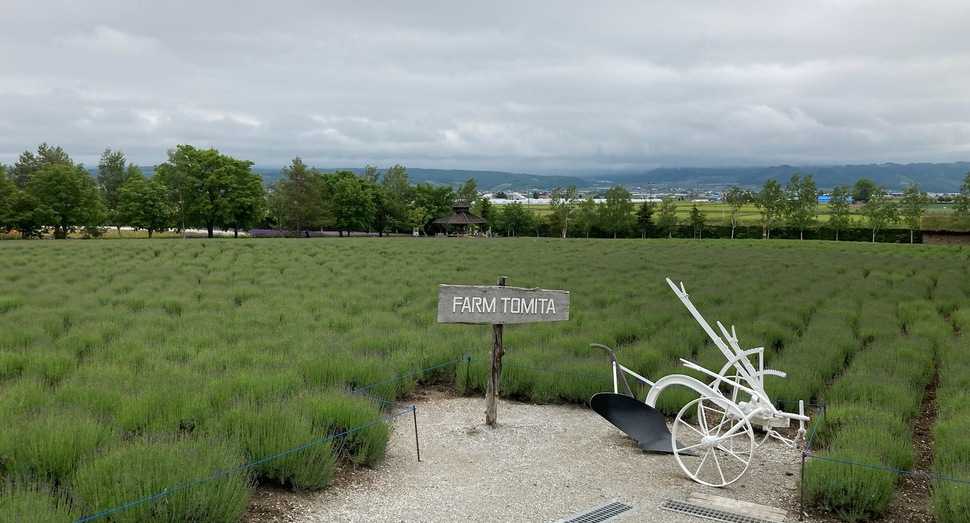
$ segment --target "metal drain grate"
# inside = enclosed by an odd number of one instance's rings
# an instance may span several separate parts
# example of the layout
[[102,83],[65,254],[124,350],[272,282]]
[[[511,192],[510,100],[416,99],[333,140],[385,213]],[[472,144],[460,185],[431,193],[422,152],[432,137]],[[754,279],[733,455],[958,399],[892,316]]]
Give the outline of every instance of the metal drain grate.
[[783,522],[783,519],[768,518],[746,514],[742,514],[723,509],[706,506],[685,501],[672,500],[668,500],[660,508],[672,511],[708,519],[719,522],[730,523],[776,523]]
[[566,519],[559,520],[555,523],[600,523],[613,521],[621,517],[637,512],[633,507],[614,501],[593,507],[582,512],[574,514]]

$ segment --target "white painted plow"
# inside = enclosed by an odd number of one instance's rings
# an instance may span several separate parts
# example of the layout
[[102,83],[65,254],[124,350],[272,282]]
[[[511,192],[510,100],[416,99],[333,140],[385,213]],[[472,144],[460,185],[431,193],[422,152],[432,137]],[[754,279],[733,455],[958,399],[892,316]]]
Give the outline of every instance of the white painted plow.
[[[611,348],[598,344],[590,345],[606,351],[611,359],[614,393],[599,393],[590,400],[591,407],[613,424],[639,441],[642,449],[673,453],[681,469],[692,479],[702,484],[718,487],[729,485],[741,477],[747,470],[756,448],[770,437],[791,446],[805,435],[805,422],[810,419],[804,414],[804,401],[799,401],[799,414],[785,412],[776,408],[764,391],[764,377],[769,375],[785,377],[785,373],[764,368],[764,348],[741,349],[733,325],[730,331],[717,321],[720,337],[692,304],[682,284],[678,287],[667,277],[667,283],[684,304],[726,358],[726,362],[717,373],[681,358],[683,366],[708,376],[707,382],[682,374],[668,375],[654,382],[619,364]],[[655,407],[657,399],[664,390],[671,386],[690,389],[698,393],[699,397],[689,402],[679,411],[670,430]],[[651,386],[644,402],[634,401],[624,373]],[[799,421],[799,428],[792,438],[786,438],[777,429],[788,428],[792,419]],[[764,431],[764,436],[756,439],[755,426]]]

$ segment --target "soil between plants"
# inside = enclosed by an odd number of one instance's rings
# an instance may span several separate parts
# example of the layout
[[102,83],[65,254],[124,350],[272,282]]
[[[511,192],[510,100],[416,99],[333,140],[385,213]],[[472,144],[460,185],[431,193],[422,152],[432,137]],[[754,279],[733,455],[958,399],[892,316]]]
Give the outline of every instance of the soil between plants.
[[[391,420],[393,431],[387,455],[375,468],[342,469],[330,487],[318,492],[294,492],[271,486],[256,487],[243,523],[404,522],[554,522],[576,513],[613,500],[633,507],[637,512],[619,519],[625,523],[665,522],[694,523],[705,520],[660,508],[667,500],[685,500],[692,491],[785,509],[788,513],[787,521],[799,521],[799,483],[802,445],[791,448],[771,439],[757,448],[746,475],[724,489],[697,484],[685,475],[672,455],[642,452],[635,442],[585,406],[535,405],[500,399],[496,427],[485,426],[483,397],[462,397],[447,389],[421,389],[402,403],[416,406],[421,462],[417,460],[413,416],[410,412]],[[919,485],[907,486],[904,480],[891,513],[883,521],[917,522],[932,521],[925,509],[925,497],[918,494]],[[800,521],[823,523],[839,521],[831,515],[809,510]]]

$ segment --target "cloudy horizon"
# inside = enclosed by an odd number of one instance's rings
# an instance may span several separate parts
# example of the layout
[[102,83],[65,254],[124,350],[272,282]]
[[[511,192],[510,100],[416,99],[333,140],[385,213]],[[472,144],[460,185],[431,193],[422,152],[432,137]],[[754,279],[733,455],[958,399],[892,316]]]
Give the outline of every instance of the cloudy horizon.
[[0,0],[0,163],[9,164],[42,142],[63,147],[75,160],[94,167],[105,147],[122,151],[130,161],[147,167],[166,160],[166,150],[184,143],[221,152],[268,168],[286,165],[295,157],[322,168],[403,165],[414,168],[498,170],[547,174],[584,170],[600,172],[679,167],[945,162],[970,160],[970,55],[965,26],[970,17],[970,3],[935,0],[918,3],[893,1],[739,2],[548,1],[479,3],[420,1],[142,2],[99,0],[89,2]]

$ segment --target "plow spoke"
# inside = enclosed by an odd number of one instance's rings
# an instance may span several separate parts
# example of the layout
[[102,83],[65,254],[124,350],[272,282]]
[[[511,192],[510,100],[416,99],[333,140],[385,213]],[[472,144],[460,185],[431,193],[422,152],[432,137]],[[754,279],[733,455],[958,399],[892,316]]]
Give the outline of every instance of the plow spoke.
[[[731,484],[742,476],[748,467],[755,445],[753,429],[741,411],[732,403],[723,398],[711,397],[701,397],[690,402],[680,411],[673,425],[672,433],[674,440],[683,443],[684,449],[675,449],[675,456],[682,470],[690,477],[696,481],[710,486],[721,487]],[[698,453],[700,457],[691,457],[684,454],[687,449]],[[691,414],[695,414],[696,418],[692,424],[689,420]]]

